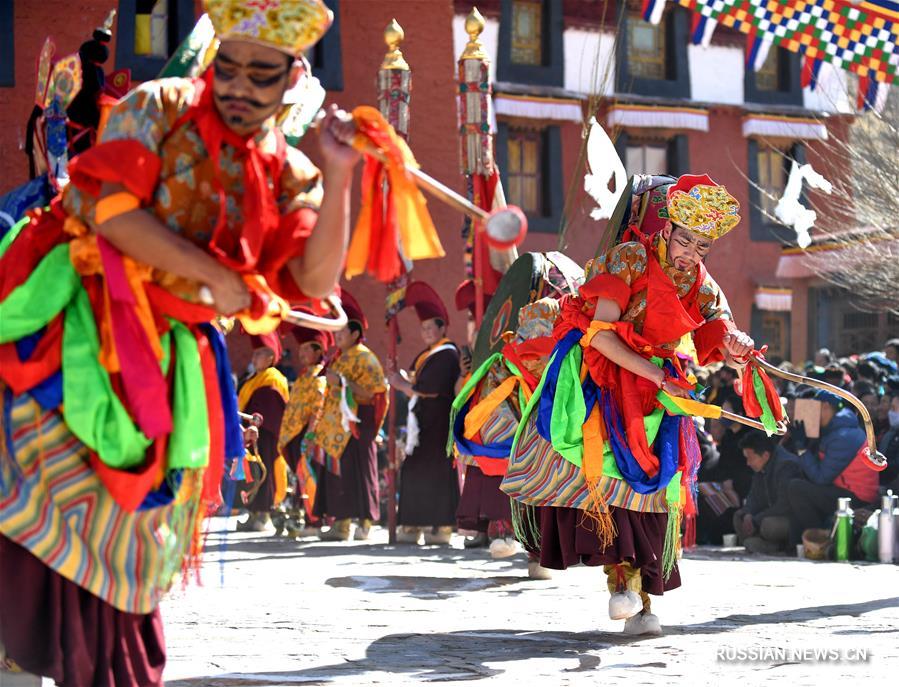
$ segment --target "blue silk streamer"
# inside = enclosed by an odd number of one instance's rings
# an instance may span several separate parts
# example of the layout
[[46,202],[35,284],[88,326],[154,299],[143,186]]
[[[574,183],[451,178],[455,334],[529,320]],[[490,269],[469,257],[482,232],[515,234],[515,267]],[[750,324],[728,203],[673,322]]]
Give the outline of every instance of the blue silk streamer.
[[[49,377],[26,391],[45,410],[53,410],[59,407],[63,401],[62,378],[61,370],[58,370]],[[15,341],[17,354],[20,361],[25,362],[30,358],[46,331],[46,327],[42,327],[39,331]]]
[[464,438],[464,423],[471,404],[470,398],[456,415],[453,428],[454,439],[459,452],[466,455],[493,458],[509,458],[513,442],[512,438],[502,442],[495,442],[487,444],[483,444]]
[[225,458],[242,458],[245,454],[242,430],[239,417],[237,395],[231,373],[231,369],[224,337],[217,329],[210,324],[201,324],[200,329],[207,337],[214,355],[223,412],[225,439]]
[[654,493],[667,487],[669,483],[678,470],[681,422],[679,417],[664,414],[653,447],[659,459],[659,470],[654,478],[649,478],[639,464],[630,449],[620,413],[612,393],[607,390],[602,390],[600,399],[603,416],[607,431],[609,444],[621,475],[636,492],[642,494]]
[[574,329],[557,342],[553,350],[551,361],[545,372],[543,389],[540,396],[536,423],[538,432],[543,439],[552,443],[551,428],[552,411],[560,370],[564,359],[574,346],[578,345],[583,334],[580,330]]

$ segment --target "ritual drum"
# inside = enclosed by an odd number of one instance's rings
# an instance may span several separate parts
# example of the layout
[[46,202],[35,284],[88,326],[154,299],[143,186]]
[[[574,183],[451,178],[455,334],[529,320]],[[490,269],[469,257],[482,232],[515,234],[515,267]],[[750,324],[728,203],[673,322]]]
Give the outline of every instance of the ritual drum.
[[565,294],[574,294],[584,281],[583,269],[568,257],[558,252],[526,253],[518,258],[504,275],[486,309],[473,352],[473,369],[477,369],[490,355],[500,350],[504,343],[503,334],[508,331],[516,331],[518,324],[518,315],[520,308],[546,296],[559,297]]

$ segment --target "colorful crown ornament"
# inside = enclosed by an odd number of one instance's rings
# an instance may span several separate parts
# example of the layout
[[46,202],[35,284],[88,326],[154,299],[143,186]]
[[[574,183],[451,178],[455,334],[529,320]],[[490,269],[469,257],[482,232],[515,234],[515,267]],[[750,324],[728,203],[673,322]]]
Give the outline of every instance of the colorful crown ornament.
[[220,40],[243,40],[258,43],[297,56],[314,44],[325,34],[333,20],[333,14],[321,0],[204,0],[205,9]]
[[707,175],[683,175],[668,189],[667,196],[668,214],[672,223],[704,237],[714,240],[723,236],[733,229],[740,221],[739,202],[727,192],[726,188],[717,184]]

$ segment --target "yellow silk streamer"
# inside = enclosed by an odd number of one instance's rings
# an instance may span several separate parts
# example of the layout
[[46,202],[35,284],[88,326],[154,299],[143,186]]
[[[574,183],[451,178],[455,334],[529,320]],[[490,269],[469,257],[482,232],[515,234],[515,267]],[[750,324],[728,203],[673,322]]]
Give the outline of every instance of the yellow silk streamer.
[[487,396],[471,409],[466,416],[464,435],[466,439],[472,439],[486,422],[500,404],[509,397],[519,382],[518,378],[513,376],[505,380]]
[[95,221],[97,225],[101,225],[110,219],[125,213],[140,208],[140,202],[136,195],[126,191],[114,193],[97,201],[95,209]]
[[585,348],[591,345],[593,338],[601,331],[614,330],[615,328],[614,324],[597,320],[593,320],[587,330],[582,337],[580,341],[581,346]]
[[713,419],[717,419],[721,417],[721,407],[705,403],[691,399],[682,398],[670,395],[666,392],[662,392],[669,400],[686,414],[692,416]]
[[[363,106],[354,109],[353,116],[359,131],[353,145],[364,153],[370,150],[373,144],[386,154],[384,163],[389,181],[389,192],[395,216],[402,255],[411,260],[443,257],[445,254],[435,227],[428,212],[425,198],[412,178],[406,171],[407,167],[419,167],[407,144],[398,135],[377,109]],[[373,222],[381,222],[384,218],[374,218],[372,210],[373,193],[361,207],[346,261],[346,277],[350,278],[364,272],[372,249],[372,240],[379,232],[373,230]],[[371,131],[371,136],[360,132]]]
[[591,413],[583,425],[584,449],[582,464],[586,481],[591,482],[602,476],[603,466],[605,437],[602,428],[602,416],[598,405],[594,405]]
[[283,456],[279,454],[274,463],[273,469],[274,473],[274,480],[275,490],[273,503],[277,507],[286,497],[288,481],[288,471],[289,467]]

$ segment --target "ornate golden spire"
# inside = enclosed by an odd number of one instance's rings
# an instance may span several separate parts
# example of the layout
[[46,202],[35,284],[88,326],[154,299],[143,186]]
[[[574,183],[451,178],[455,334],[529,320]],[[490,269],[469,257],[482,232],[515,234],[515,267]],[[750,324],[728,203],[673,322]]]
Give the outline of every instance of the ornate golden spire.
[[112,9],[105,20],[103,26],[105,30],[111,33],[114,21],[117,13],[117,9]]
[[385,42],[388,47],[388,50],[380,69],[409,71],[410,68],[399,48],[400,43],[404,40],[404,31],[395,18],[388,25],[384,32],[384,38]]
[[461,60],[474,59],[487,61],[489,58],[484,50],[479,38],[485,27],[486,21],[475,6],[466,18],[464,27],[469,36],[469,40],[460,58]]

